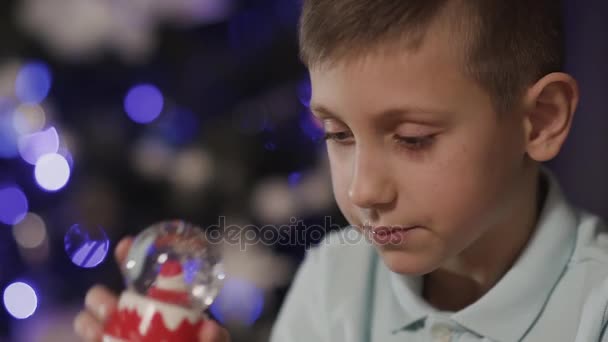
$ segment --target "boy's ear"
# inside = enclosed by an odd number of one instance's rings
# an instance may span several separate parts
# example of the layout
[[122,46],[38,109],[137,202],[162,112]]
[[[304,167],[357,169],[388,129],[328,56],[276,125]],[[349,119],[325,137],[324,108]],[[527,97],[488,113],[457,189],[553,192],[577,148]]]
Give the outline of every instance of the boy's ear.
[[525,97],[524,125],[526,136],[526,150],[531,159],[541,162],[549,160],[557,155],[569,132],[573,116],[578,104],[579,92],[576,80],[566,73],[554,72],[543,77],[527,90]]

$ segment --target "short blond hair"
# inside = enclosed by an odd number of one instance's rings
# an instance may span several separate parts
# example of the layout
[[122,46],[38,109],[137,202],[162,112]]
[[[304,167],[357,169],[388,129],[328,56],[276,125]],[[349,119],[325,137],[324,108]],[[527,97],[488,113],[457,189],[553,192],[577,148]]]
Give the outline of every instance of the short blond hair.
[[463,71],[488,91],[498,112],[509,112],[519,100],[526,87],[547,74],[563,70],[564,50],[561,4],[559,0],[354,0],[304,0],[299,26],[300,58],[309,68],[322,63],[337,61],[369,52],[384,44],[404,43],[409,48],[414,49],[419,46],[429,25],[449,5],[458,6],[459,10],[449,13],[459,17],[453,19],[467,27],[462,41],[464,66]]

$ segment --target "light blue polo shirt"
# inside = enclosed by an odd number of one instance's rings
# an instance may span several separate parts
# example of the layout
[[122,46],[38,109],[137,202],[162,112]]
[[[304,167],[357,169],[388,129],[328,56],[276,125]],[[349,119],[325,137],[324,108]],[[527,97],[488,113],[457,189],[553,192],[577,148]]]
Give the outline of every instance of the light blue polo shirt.
[[539,218],[538,225],[528,244],[513,266],[490,291],[474,303],[457,312],[441,312],[428,305],[421,296],[422,277],[402,275],[391,272],[378,257],[374,247],[355,229],[350,228],[331,234],[318,246],[309,251],[294,280],[272,332],[271,342],[371,342],[413,342],[417,341],[460,342],[484,341],[509,342],[519,341],[530,342],[608,342],[606,327],[608,320],[608,232],[602,221],[595,216],[574,208],[567,203],[554,176],[545,170],[543,174],[548,181],[548,192]]

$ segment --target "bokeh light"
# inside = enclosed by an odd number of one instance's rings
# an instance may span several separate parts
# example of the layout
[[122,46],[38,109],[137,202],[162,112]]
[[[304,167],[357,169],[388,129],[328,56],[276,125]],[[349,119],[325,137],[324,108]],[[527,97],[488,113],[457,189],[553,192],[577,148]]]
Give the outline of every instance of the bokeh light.
[[21,62],[16,58],[12,58],[7,60],[5,58],[0,64],[0,97],[14,97],[15,89],[15,82],[19,71],[21,66]]
[[257,184],[253,189],[250,201],[254,215],[263,222],[271,224],[280,224],[288,222],[289,218],[295,215],[298,207],[298,200],[294,197],[295,195],[289,187],[288,183],[284,178],[272,177]]
[[[294,266],[291,259],[282,254],[276,253],[268,246],[276,242],[277,236],[271,237],[264,233],[265,229],[260,232],[261,244],[250,244],[245,248],[241,248],[237,245],[225,246],[224,255],[224,262],[225,270],[229,278],[244,279],[253,284],[258,288],[264,290],[269,290],[288,285],[292,274]],[[230,220],[226,222],[227,226],[245,227],[250,223]]]
[[124,108],[128,116],[135,122],[143,124],[149,123],[155,120],[162,112],[164,104],[164,99],[160,90],[155,86],[151,84],[139,84],[130,89],[124,101]]
[[288,183],[290,187],[293,187],[299,184],[301,180],[302,176],[303,175],[299,172],[294,172],[288,175]]
[[190,143],[197,135],[199,131],[199,119],[193,112],[186,109],[179,108],[171,111],[165,115],[163,117],[158,124],[160,130],[165,139],[170,142],[177,145],[182,145]]
[[304,107],[309,108],[312,94],[311,82],[309,77],[308,75],[301,81],[300,81],[297,87],[297,91],[298,97],[301,103]]
[[29,103],[41,103],[47,96],[51,87],[52,78],[51,73],[48,67],[44,62],[34,61],[24,64],[21,68],[18,73],[15,84],[15,94],[22,102]]
[[77,266],[85,268],[92,268],[98,266],[106,258],[110,245],[108,237],[104,229],[100,226],[87,226],[80,224],[75,224],[67,231],[64,237],[64,244],[65,250],[71,261]]
[[334,201],[334,200],[327,163],[322,163],[317,169],[312,172],[308,172],[303,175],[298,184],[292,189],[298,199],[298,215],[313,215],[329,211]]
[[36,163],[34,172],[36,181],[41,188],[47,191],[58,191],[66,185],[70,177],[71,172],[67,160],[62,155],[54,153],[46,154],[40,157]]
[[24,319],[30,317],[36,310],[38,302],[37,296],[33,288],[28,284],[21,282],[15,282],[6,287],[3,296],[4,305],[7,311],[14,317],[18,319]]
[[16,132],[22,135],[24,134],[28,134],[40,131],[44,126],[46,122],[46,115],[43,108],[39,105],[35,104],[29,104],[25,103],[18,106],[15,110],[13,114],[13,122]]
[[18,139],[18,133],[15,129],[13,122],[11,113],[14,111],[14,104],[9,100],[4,98],[0,98],[0,158],[12,158],[18,155],[17,141]]
[[47,235],[45,222],[43,220],[40,216],[34,213],[28,213],[22,221],[13,226],[13,235],[16,241],[22,249],[23,248],[30,249],[40,247],[45,240]]
[[324,131],[321,124],[317,118],[312,115],[309,111],[305,111],[301,114],[300,121],[300,127],[302,131],[311,141],[316,142],[321,141],[324,135]]
[[59,146],[59,137],[57,131],[53,126],[41,132],[37,132],[20,137],[18,145],[20,154],[23,160],[32,165],[36,165],[39,159],[44,155],[57,153]]
[[60,146],[57,152],[57,153],[65,158],[68,164],[70,169],[72,169],[74,165],[74,158],[71,152],[67,147],[63,146],[61,148]]
[[216,319],[222,323],[237,323],[245,325],[252,325],[260,316],[264,307],[264,292],[248,281],[236,278],[228,277],[225,282],[222,289],[213,304],[211,305],[210,310]]
[[20,257],[27,265],[31,266],[35,266],[47,264],[48,265],[50,253],[50,246],[48,238],[45,238],[40,245],[33,248],[23,248],[22,246],[18,249]]
[[138,141],[133,148],[131,160],[134,169],[144,176],[151,179],[158,179],[163,178],[169,173],[174,157],[174,150],[162,140],[151,138],[144,138]]
[[4,187],[0,187],[0,222],[9,225],[13,225],[19,223],[25,216],[28,211],[28,202],[26,196],[20,188],[16,186],[8,186]]
[[202,149],[196,149],[192,148],[183,151],[178,154],[173,163],[173,169],[169,176],[170,181],[181,191],[194,191],[199,189],[210,182],[213,176],[213,161],[210,155]]

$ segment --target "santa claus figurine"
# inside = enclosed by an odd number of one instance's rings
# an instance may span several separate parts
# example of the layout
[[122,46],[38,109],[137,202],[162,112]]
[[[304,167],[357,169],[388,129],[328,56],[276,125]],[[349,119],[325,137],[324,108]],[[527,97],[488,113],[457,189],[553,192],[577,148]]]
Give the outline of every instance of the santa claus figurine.
[[[169,234],[179,233],[183,236],[182,231],[176,231],[165,223],[160,230],[160,234],[152,235],[148,232],[134,242],[125,264],[126,278],[133,280],[128,289],[121,294],[117,308],[111,315],[106,323],[103,342],[142,342],[197,341],[199,333],[204,323],[203,309],[215,296],[213,288],[218,286],[216,280],[224,279],[223,273],[215,268],[210,272],[203,267],[193,271],[197,264],[195,259],[189,258],[190,264],[188,277],[185,276],[183,264],[175,253],[155,253],[160,248],[167,250],[163,244],[167,241],[175,245],[175,239],[166,239]],[[201,270],[210,276],[201,278]],[[152,264],[152,270],[144,270]],[[139,279],[140,286],[133,285]],[[155,278],[149,278],[151,273]],[[196,286],[197,280],[201,286]],[[158,229],[158,225],[152,228]],[[197,252],[201,252],[198,246]]]

